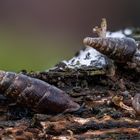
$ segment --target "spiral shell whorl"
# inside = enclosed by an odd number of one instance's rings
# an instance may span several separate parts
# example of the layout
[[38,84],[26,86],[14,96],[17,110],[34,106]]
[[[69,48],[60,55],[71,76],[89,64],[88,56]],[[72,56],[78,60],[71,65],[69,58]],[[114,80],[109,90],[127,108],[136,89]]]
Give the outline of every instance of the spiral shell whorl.
[[122,62],[126,62],[132,59],[133,56],[136,51],[137,47],[137,46],[134,40],[130,38],[113,38],[109,37],[103,38],[92,38],[88,37],[86,38],[85,38],[83,42],[84,42],[85,45],[89,46],[94,48],[101,53],[108,56],[110,58],[116,60],[114,61]]
[[14,74],[16,73],[8,72],[0,71],[0,90],[4,93],[2,94],[7,95],[7,91],[10,87],[14,80],[16,75]]
[[17,74],[12,72],[8,72],[0,71],[0,89],[5,96],[13,99],[17,102],[25,106],[29,107],[33,110],[40,113],[44,113],[48,112],[53,113],[58,113],[66,111],[67,112],[72,112],[77,110],[80,108],[79,104],[76,103],[63,91],[45,82],[38,79],[32,78],[28,76],[18,73],[20,74]]

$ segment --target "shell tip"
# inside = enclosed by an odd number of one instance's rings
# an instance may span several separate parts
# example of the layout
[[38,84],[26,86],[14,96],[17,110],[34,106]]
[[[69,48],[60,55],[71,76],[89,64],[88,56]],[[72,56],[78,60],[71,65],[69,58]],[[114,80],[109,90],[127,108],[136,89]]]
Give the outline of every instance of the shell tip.
[[83,39],[83,43],[84,45],[88,45],[89,39],[89,37],[87,37]]

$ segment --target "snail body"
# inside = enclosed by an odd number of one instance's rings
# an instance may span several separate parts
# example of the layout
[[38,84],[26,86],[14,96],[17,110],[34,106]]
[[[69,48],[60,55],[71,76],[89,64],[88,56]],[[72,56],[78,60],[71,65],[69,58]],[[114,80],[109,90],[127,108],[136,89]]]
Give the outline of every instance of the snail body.
[[132,60],[133,57],[136,52],[137,48],[137,45],[134,39],[129,38],[125,37],[127,38],[117,38],[107,37],[101,38],[103,37],[94,38],[88,37],[84,39],[84,44],[88,46],[92,47],[101,53],[116,61],[117,62],[124,63]]
[[32,78],[28,76],[21,74],[17,74],[13,72],[10,72],[0,71],[0,89],[4,96],[14,99],[16,102],[26,106],[30,108],[36,112],[41,113],[55,113],[68,112],[72,112],[77,110],[81,107],[78,104],[73,101],[72,100],[65,92],[45,82],[35,78]]

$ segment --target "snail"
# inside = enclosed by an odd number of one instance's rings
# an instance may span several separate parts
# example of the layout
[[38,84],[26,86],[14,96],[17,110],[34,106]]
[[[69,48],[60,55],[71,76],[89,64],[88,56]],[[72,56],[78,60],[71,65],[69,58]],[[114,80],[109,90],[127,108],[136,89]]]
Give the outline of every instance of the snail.
[[121,63],[128,64],[129,68],[135,68],[139,73],[140,71],[140,51],[137,42],[133,39],[128,37],[120,38],[106,37],[106,27],[107,29],[106,21],[107,20],[103,19],[101,24],[101,28],[96,27],[92,30],[95,32],[100,36],[95,38],[87,37],[83,40],[83,43],[87,46],[89,46],[95,49],[101,53],[112,59],[116,62]]
[[11,98],[17,102],[17,103],[21,104],[30,108],[34,111],[40,113],[55,113],[72,112],[77,111],[80,107],[80,105],[75,102],[63,91],[54,86],[47,83],[38,79],[27,76],[20,73],[18,74],[11,72],[0,71],[0,89],[4,96]]
[[131,61],[136,51],[137,47],[136,42],[135,43],[134,39],[129,38],[125,37],[127,38],[113,38],[109,37],[103,38],[92,38],[88,37],[84,39],[84,44],[85,44],[96,49],[96,50],[112,59],[113,59],[118,62],[123,63],[128,62],[126,61]]

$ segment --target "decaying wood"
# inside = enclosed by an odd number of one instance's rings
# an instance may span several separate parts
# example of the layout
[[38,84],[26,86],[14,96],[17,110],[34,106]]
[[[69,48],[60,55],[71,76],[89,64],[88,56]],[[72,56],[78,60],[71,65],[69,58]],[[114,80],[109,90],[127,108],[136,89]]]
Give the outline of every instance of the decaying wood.
[[[26,128],[19,128],[20,124],[17,120],[10,120],[10,114],[19,114],[16,112],[22,112],[22,108],[16,110],[16,106],[10,106],[6,106],[10,103],[4,104],[5,100],[1,103],[1,107],[7,107],[3,111],[1,108],[1,115],[6,116],[1,121],[1,139],[7,136],[12,138],[21,137],[26,138],[27,132],[31,133],[29,137],[35,138],[54,139],[59,138],[60,140],[63,138],[71,139],[92,138],[90,139],[106,137],[115,138],[113,137],[132,139],[132,137],[140,138],[140,136],[138,128],[140,124],[139,116],[137,113],[134,117],[129,111],[122,108],[114,104],[112,100],[115,95],[124,96],[122,101],[126,106],[132,107],[132,98],[136,93],[140,92],[140,81],[139,76],[135,73],[130,75],[131,71],[126,71],[121,67],[117,71],[116,75],[112,80],[108,77],[101,75],[81,77],[78,77],[78,80],[75,80],[75,76],[65,76],[53,75],[53,70],[49,76],[49,72],[45,72],[35,73],[36,72],[29,73],[25,72],[23,73],[32,77],[41,79],[62,89],[76,102],[81,105],[84,104],[83,111],[70,114],[60,114],[57,116],[52,115],[44,114],[37,115],[33,113],[30,116],[29,113],[23,114],[18,117],[18,120],[22,119],[22,115],[24,115],[26,123],[26,117],[31,121],[27,121]],[[10,128],[10,135],[6,130]],[[26,133],[20,133],[22,129]],[[58,73],[55,70],[54,73]],[[84,80],[86,82],[80,82]],[[24,126],[22,122],[21,125]],[[93,129],[95,131],[92,133]],[[19,136],[16,135],[19,133]],[[14,107],[14,109],[10,109]]]
[[125,118],[121,118],[120,120],[115,120],[106,117],[100,120],[98,120],[95,118],[94,117],[90,118],[83,118],[68,116],[61,116],[61,118],[59,119],[55,119],[58,121],[51,121],[41,122],[41,124],[46,132],[54,135],[55,132],[55,135],[59,135],[67,132],[67,130],[71,130],[74,134],[79,134],[85,132],[89,130],[97,130],[104,129],[121,128],[126,128],[124,127],[131,128],[138,128],[140,125],[140,121],[136,120],[129,119]]
[[95,26],[93,29],[93,33],[97,33],[98,36],[103,38],[106,37],[107,27],[107,22],[105,18],[102,18],[101,25],[101,27]]
[[[86,139],[92,140],[101,139],[114,139],[112,138],[117,139],[115,138],[120,139],[138,139],[140,138],[139,135],[139,129],[137,128],[115,128],[117,129],[105,130],[101,130],[89,131],[85,133],[78,135],[76,135],[72,134],[74,135],[69,134],[60,136],[56,136],[52,138],[52,139],[56,140],[54,139],[60,140],[64,139],[69,140],[75,140],[79,139],[77,140]],[[120,138],[118,134],[119,134],[121,133],[122,136]]]

